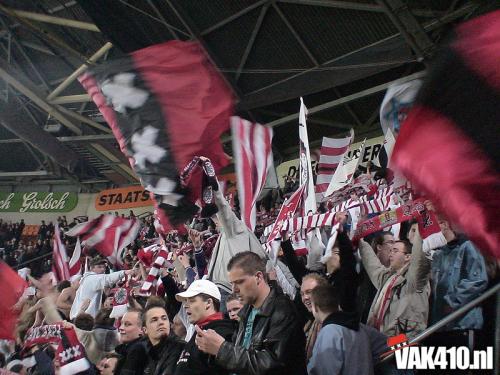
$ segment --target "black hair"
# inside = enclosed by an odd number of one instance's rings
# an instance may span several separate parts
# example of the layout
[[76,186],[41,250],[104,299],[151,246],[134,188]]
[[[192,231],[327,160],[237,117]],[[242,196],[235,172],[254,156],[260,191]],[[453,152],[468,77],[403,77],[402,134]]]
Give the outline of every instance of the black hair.
[[220,310],[220,301],[213,297],[209,295],[204,293],[200,293],[198,296],[204,300],[202,301],[208,301],[208,299],[211,299],[215,310],[217,312],[221,311]]
[[148,301],[142,313],[141,320],[142,324],[142,328],[146,326],[146,320],[148,311],[152,310],[154,308],[161,308],[165,310],[165,313],[167,313],[166,309],[165,304],[159,301],[155,300],[150,303],[150,301]]
[[66,280],[62,280],[57,286],[57,290],[59,293],[63,291],[65,289],[70,287],[71,285],[70,281]]
[[325,313],[331,313],[335,312],[339,310],[339,298],[337,289],[331,285],[319,285],[312,290],[311,295],[311,299],[315,306],[320,310]]

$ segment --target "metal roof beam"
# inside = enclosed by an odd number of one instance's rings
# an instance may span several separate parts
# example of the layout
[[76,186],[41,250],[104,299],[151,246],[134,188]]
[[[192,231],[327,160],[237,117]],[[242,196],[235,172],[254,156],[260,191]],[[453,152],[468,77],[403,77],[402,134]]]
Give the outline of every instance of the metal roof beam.
[[12,67],[2,58],[0,58],[0,78],[2,79],[31,100],[38,106],[65,126],[76,134],[81,136],[82,132],[81,129],[74,124],[61,114],[61,112],[44,100],[36,88],[23,73]]
[[[164,0],[180,21],[192,37],[194,39],[198,41],[202,45],[206,52],[213,65],[217,68],[221,67],[219,60],[210,47],[206,42],[202,36],[200,32],[194,23],[182,8],[182,6],[177,5],[177,7],[169,0]],[[221,76],[232,90],[235,96],[239,99],[243,96],[241,92],[234,82],[231,82],[223,73]]]
[[[437,28],[455,20],[475,10],[479,5],[471,2],[456,10],[439,18],[437,18],[428,22],[423,26],[426,31],[431,31]],[[347,53],[341,56],[336,57],[323,63],[321,66],[327,66],[356,54],[370,49],[400,37],[400,33],[397,33],[353,51]],[[275,86],[277,86],[283,83],[294,79],[298,77],[315,71],[316,67],[304,71],[257,89],[245,94],[245,96],[254,95]]]
[[66,104],[77,103],[90,102],[91,100],[90,96],[87,94],[79,94],[77,95],[60,96],[49,101],[52,104]]
[[[91,135],[71,136],[57,137],[57,140],[64,143],[65,142],[75,143],[78,142],[89,142],[102,141],[115,140],[114,134],[100,134],[98,135]],[[23,140],[15,138],[10,139],[0,139],[0,144],[22,143]]]
[[235,75],[235,80],[238,81],[244,67],[252,49],[255,42],[257,36],[262,26],[263,21],[267,12],[269,8],[269,4],[265,4],[262,8],[253,30],[241,59]]
[[377,0],[377,3],[383,8],[385,13],[396,27],[404,38],[407,43],[414,51],[420,61],[427,60],[432,54],[435,49],[435,45],[434,44],[426,33],[424,29],[415,18],[410,11],[407,5],[400,0]]
[[278,5],[274,2],[273,1],[272,5],[275,10],[278,14],[281,19],[285,24],[303,50],[308,56],[312,63],[317,67],[320,65],[316,58],[315,57],[302,39],[298,33],[281,10]]
[[82,74],[89,68],[89,64],[94,63],[107,53],[113,46],[113,43],[107,42],[86,61],[88,62],[83,64],[70,75],[49,94],[46,99],[49,101],[55,98]]
[[[375,4],[365,3],[359,3],[351,1],[322,0],[321,0],[277,0],[278,2],[285,3],[323,7],[351,10],[371,12],[382,13],[384,12],[384,8],[379,5]],[[439,16],[443,14],[443,12],[436,11],[423,9],[415,9],[411,12],[417,16],[426,17],[435,17]]]
[[[310,116],[314,114],[355,100],[386,90],[391,85],[404,83],[423,77],[425,74],[424,70],[411,75],[369,88],[361,91],[317,106],[308,109],[308,115]],[[279,126],[292,121],[298,121],[299,112],[294,114],[289,115],[269,123],[266,126],[273,127]]]
[[172,27],[168,23],[159,10],[153,2],[152,0],[147,0],[147,1],[149,5],[153,10],[168,30],[173,37],[174,39],[178,40],[180,39],[178,35]]
[[37,25],[33,24],[30,20],[21,17],[17,15],[8,8],[0,4],[0,11],[8,16],[12,19],[16,21],[42,39],[47,43],[49,47],[56,46],[66,51],[79,60],[83,63],[86,61],[86,58],[78,51],[59,38],[59,37],[48,31],[41,28]]
[[44,14],[20,10],[4,7],[5,10],[9,10],[13,14],[18,17],[25,19],[47,23],[84,30],[96,32],[101,32],[96,25],[88,22],[79,21],[60,17],[52,16]]
[[215,24],[200,32],[200,35],[204,36],[205,35],[212,32],[213,31],[220,28],[225,25],[237,19],[255,9],[269,2],[269,0],[261,0],[243,9],[227,18],[226,18]]
[[44,170],[39,170],[41,171],[33,171],[13,172],[0,172],[0,178],[7,177],[23,177],[42,176],[47,176],[48,172]]

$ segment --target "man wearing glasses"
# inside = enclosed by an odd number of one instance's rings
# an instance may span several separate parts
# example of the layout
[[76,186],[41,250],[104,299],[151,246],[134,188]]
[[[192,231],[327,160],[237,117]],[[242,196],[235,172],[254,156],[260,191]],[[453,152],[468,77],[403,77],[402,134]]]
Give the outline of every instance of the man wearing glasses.
[[429,308],[428,300],[430,292],[429,280],[431,262],[425,256],[422,250],[422,240],[418,232],[415,236],[413,246],[407,241],[394,241],[389,252],[389,262],[388,267],[384,266],[370,245],[364,241],[360,241],[359,249],[363,264],[371,281],[378,291],[371,306],[367,323],[388,336],[393,336],[404,333],[409,337],[413,337],[426,328]]

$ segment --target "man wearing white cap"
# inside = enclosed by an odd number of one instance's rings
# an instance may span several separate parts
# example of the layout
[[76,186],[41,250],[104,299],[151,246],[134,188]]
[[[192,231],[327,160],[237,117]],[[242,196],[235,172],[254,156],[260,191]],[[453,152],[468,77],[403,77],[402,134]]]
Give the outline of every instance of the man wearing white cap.
[[[199,329],[206,330],[213,330],[226,339],[230,342],[233,334],[236,329],[236,323],[231,320],[224,319],[223,314],[219,311],[220,307],[221,294],[217,286],[212,282],[208,280],[195,280],[186,291],[176,295],[177,300],[183,302],[186,313],[190,323],[196,325]],[[198,348],[195,342],[196,336],[196,332],[188,342],[178,361],[175,375],[218,374],[229,374],[229,372],[216,364],[214,358],[210,359],[208,354],[201,352]]]

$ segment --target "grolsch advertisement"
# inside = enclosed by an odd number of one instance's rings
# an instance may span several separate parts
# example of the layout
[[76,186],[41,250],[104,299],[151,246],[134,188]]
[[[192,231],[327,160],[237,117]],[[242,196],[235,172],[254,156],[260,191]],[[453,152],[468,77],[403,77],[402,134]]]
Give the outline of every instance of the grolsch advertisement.
[[96,210],[101,211],[106,211],[139,207],[152,206],[153,204],[148,191],[144,190],[142,186],[131,186],[122,188],[104,190],[96,195],[95,206]]
[[18,212],[22,213],[29,212],[70,212],[75,208],[78,202],[78,197],[77,193],[69,192],[27,192],[3,193],[0,193],[0,212]]

